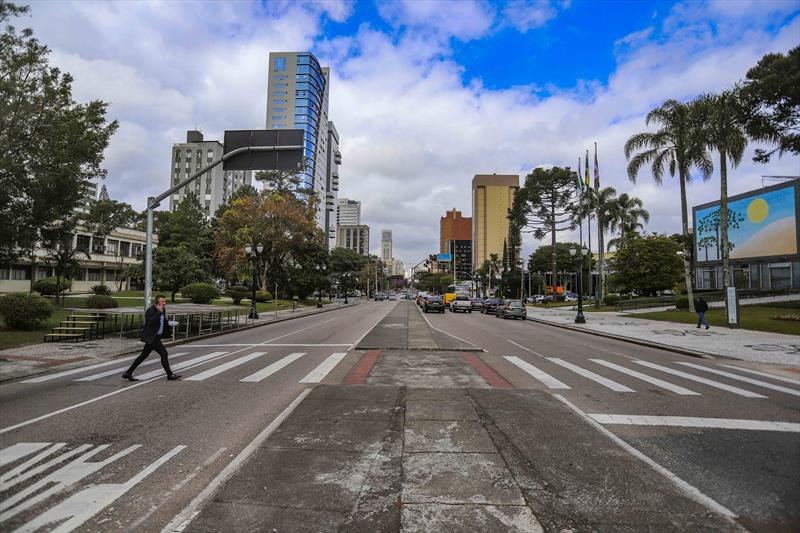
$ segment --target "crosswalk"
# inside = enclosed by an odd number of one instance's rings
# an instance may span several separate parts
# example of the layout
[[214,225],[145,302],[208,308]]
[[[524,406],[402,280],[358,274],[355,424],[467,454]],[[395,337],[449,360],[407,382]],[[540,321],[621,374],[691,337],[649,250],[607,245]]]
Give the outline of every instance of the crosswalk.
[[[590,381],[614,392],[632,393],[637,391],[636,386],[629,381],[624,384],[614,380],[620,374],[681,396],[702,396],[702,391],[680,384],[658,377],[660,373],[728,392],[744,398],[763,399],[769,397],[764,394],[732,385],[718,380],[718,378],[746,383],[752,386],[794,396],[800,396],[800,382],[793,382],[799,388],[792,388],[717,368],[713,366],[677,361],[673,364],[702,373],[720,376],[714,379],[661,364],[640,360],[629,361],[634,368],[599,358],[591,358],[580,364],[553,357],[541,357],[542,364],[534,364],[517,356],[504,356],[504,359],[550,389],[568,390],[584,386]],[[764,372],[754,371],[729,365],[718,365],[784,382],[792,382],[787,379]],[[554,371],[547,368],[547,362],[568,371],[568,375],[576,378],[575,383],[561,376],[557,378],[553,375]],[[611,371],[610,377],[596,372],[603,369]],[[640,372],[635,366],[644,367],[655,372]]]

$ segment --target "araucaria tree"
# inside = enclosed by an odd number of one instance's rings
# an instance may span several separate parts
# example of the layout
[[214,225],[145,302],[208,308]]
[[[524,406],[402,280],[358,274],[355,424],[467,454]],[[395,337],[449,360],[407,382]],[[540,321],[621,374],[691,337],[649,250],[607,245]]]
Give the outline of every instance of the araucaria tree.
[[667,100],[663,105],[647,113],[646,121],[647,125],[654,124],[658,127],[657,131],[637,133],[628,139],[624,148],[625,154],[629,161],[627,170],[629,179],[634,183],[641,168],[649,164],[655,183],[661,184],[665,169],[674,177],[677,173],[680,187],[682,223],[684,276],[690,311],[694,313],[691,265],[691,240],[689,236],[686,185],[692,178],[691,170],[694,166],[699,169],[704,180],[709,178],[713,170],[713,166],[705,142],[696,107],[674,100]]
[[[552,280],[557,280],[556,236],[558,232],[574,228],[573,213],[575,208],[574,201],[574,174],[569,168],[553,167],[547,169],[538,167],[526,177],[524,186],[517,191],[509,218],[521,229],[528,228],[526,231],[533,234],[535,238],[540,240],[550,237],[552,250],[551,262]],[[557,289],[554,285],[552,293],[556,294]]]

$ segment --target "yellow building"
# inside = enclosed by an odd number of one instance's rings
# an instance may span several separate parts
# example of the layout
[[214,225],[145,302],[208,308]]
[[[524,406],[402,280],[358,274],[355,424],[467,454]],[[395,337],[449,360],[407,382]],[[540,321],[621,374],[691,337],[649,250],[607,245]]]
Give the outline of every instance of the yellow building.
[[508,234],[509,222],[507,218],[508,211],[512,206],[514,195],[519,188],[519,175],[502,175],[492,174],[490,175],[475,175],[472,181],[472,211],[473,215],[472,232],[472,241],[473,245],[472,260],[473,270],[477,269],[489,258],[490,254],[495,253],[502,258],[503,244]]

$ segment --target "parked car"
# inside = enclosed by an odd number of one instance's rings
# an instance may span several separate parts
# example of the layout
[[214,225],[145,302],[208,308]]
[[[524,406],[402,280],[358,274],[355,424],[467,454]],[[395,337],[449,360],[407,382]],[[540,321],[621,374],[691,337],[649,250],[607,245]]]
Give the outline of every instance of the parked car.
[[380,293],[376,293],[374,299],[376,301],[382,301],[386,299],[386,296],[382,293],[378,292]]
[[397,299],[396,295],[393,294],[388,297],[389,302],[390,301],[397,301]]
[[500,300],[493,298],[489,298],[484,300],[481,311],[481,313],[486,314],[495,314],[497,310],[497,307],[501,304]]
[[432,311],[443,313],[445,312],[445,305],[442,298],[439,296],[427,296],[424,301],[422,309],[426,313]]
[[458,294],[450,303],[450,312],[465,312],[472,313],[472,305],[468,296],[462,294]]
[[577,294],[569,292],[565,294],[563,301],[568,302],[577,302],[578,298]]
[[479,311],[483,310],[482,309],[483,304],[484,300],[483,298],[472,298],[470,301],[472,310]]
[[521,300],[507,300],[497,307],[496,312],[496,316],[503,319],[512,318],[519,318],[526,319],[527,315],[526,309]]

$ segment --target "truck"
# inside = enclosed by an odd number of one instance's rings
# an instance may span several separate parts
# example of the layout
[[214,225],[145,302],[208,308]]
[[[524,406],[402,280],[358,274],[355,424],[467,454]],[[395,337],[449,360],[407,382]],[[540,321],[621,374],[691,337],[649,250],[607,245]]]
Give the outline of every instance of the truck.
[[472,313],[472,305],[470,300],[469,295],[463,294],[456,294],[450,303],[450,311],[454,313],[457,312],[465,312]]

